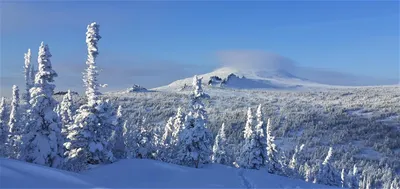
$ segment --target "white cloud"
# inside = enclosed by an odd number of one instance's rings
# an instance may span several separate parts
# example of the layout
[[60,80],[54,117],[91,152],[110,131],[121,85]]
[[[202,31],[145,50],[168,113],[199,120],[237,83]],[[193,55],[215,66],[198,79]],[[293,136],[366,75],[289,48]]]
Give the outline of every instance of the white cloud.
[[345,73],[321,68],[313,68],[298,66],[295,61],[275,53],[256,50],[227,50],[223,51],[217,52],[217,56],[221,65],[225,67],[231,67],[239,69],[266,70],[284,71],[301,79],[305,79],[319,83],[334,85],[352,86],[381,85],[398,84],[398,78],[379,78],[372,76],[361,76],[349,73]]
[[240,69],[267,69],[278,70],[282,69],[287,70],[291,70],[295,68],[295,63],[290,59],[275,53],[255,50],[232,50],[228,51],[223,51],[217,52],[217,56],[221,65],[227,67],[232,67]]

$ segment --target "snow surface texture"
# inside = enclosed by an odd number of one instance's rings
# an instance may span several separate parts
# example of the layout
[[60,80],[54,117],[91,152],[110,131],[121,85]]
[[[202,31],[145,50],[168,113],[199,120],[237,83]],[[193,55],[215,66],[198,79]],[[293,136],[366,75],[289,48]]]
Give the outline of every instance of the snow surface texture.
[[331,188],[327,186],[318,185],[275,175],[271,175],[264,171],[246,170],[215,164],[209,165],[201,169],[180,166],[152,160],[138,159],[121,160],[116,163],[95,168],[80,174],[68,172],[46,167],[8,159],[0,159],[0,188],[243,188],[247,189],[254,188]]

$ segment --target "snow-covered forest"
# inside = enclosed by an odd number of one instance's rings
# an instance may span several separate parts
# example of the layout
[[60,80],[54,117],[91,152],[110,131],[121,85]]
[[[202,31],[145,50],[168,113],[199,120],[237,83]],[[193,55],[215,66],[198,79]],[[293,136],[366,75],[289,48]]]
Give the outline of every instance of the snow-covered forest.
[[309,182],[338,187],[367,189],[372,188],[400,189],[400,95],[398,86],[338,88],[331,88],[296,91],[240,90],[216,87],[207,85],[208,78],[193,76],[192,85],[182,90],[170,91],[144,91],[110,92],[103,94],[99,90],[105,85],[98,82],[99,69],[96,60],[101,57],[101,41],[100,26],[96,23],[92,23],[87,26],[86,38],[87,50],[86,70],[82,70],[85,93],[81,95],[69,91],[62,95],[55,95],[57,76],[63,72],[52,69],[50,46],[42,42],[39,47],[37,61],[32,60],[33,55],[30,49],[25,55],[25,62],[20,64],[24,69],[25,86],[12,86],[12,99],[2,97],[0,107],[0,157],[4,157],[74,172],[81,172],[106,164],[111,164],[124,159],[149,159],[201,169],[208,164],[222,164],[238,169],[253,169]]

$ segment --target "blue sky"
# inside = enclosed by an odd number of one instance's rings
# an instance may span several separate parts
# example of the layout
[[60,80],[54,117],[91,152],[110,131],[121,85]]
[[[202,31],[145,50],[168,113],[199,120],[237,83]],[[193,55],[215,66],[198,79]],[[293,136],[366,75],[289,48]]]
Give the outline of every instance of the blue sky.
[[123,2],[89,1],[25,1],[2,1],[0,5],[1,11],[1,89],[10,88],[13,83],[23,85],[22,67],[24,54],[28,48],[32,49],[36,63],[37,50],[41,40],[48,44],[53,55],[53,66],[60,76],[56,81],[60,90],[68,88],[82,88],[81,73],[85,65],[86,51],[85,37],[86,27],[90,22],[96,21],[101,25],[100,33],[103,37],[99,43],[100,53],[98,60],[99,66],[104,70],[99,80],[109,84],[111,88],[123,88],[136,83],[149,87],[164,85],[174,80],[195,74],[209,71],[219,66],[218,51],[259,51],[272,52],[292,59],[297,65],[360,75],[390,78],[399,78],[399,3],[395,1],[355,1],[213,1],[127,1]]

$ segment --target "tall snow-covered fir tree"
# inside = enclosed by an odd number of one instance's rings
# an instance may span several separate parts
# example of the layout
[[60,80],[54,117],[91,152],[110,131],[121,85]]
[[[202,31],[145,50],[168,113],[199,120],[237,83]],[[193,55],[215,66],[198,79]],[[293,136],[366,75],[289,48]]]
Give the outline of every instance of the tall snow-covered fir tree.
[[275,138],[272,134],[272,129],[271,120],[269,119],[268,118],[266,130],[267,136],[267,147],[268,165],[268,172],[271,173],[275,173],[279,172],[280,168],[280,165],[278,159],[278,153],[275,142],[274,143]]
[[80,171],[85,169],[90,165],[108,163],[115,161],[112,151],[112,144],[110,144],[110,138],[118,123],[116,112],[108,100],[101,100],[99,97],[100,93],[98,89],[100,85],[97,81],[98,71],[95,60],[98,54],[97,42],[101,39],[99,32],[99,25],[94,22],[88,25],[86,35],[86,41],[88,49],[88,56],[86,64],[88,66],[84,75],[84,81],[86,89],[87,104],[82,105],[77,112],[67,138],[68,141],[64,145],[67,150],[65,154],[66,156],[66,169],[74,171]]
[[317,182],[318,183],[328,185],[337,186],[341,186],[341,180],[340,176],[338,172],[331,164],[331,159],[333,152],[333,150],[331,146],[325,159],[322,164],[319,165],[319,169],[316,180]]
[[38,71],[36,74],[34,87],[30,90],[31,98],[30,100],[31,108],[28,115],[29,119],[28,123],[26,127],[27,134],[24,135],[24,150],[23,154],[26,161],[42,165],[54,167],[59,167],[62,162],[62,156],[63,152],[61,132],[61,122],[57,114],[54,110],[57,104],[57,101],[53,99],[52,94],[53,96],[55,85],[53,84],[55,76],[57,78],[57,73],[52,69],[52,65],[50,60],[51,54],[47,45],[42,42],[39,48],[38,59]]
[[32,50],[28,49],[28,52],[24,54],[25,62],[24,67],[25,81],[25,85],[26,93],[24,97],[25,102],[29,105],[30,97],[30,92],[29,92],[33,85],[34,81],[33,82],[31,75],[30,77],[31,71],[31,51]]
[[16,159],[20,158],[20,154],[22,142],[21,139],[21,135],[23,131],[23,127],[20,125],[19,108],[19,99],[20,101],[19,94],[19,88],[15,85],[13,85],[12,92],[12,96],[11,109],[9,121],[8,126],[9,127],[7,147],[8,151],[8,157]]
[[11,109],[9,121],[8,125],[10,134],[11,133],[18,134],[20,133],[22,128],[21,127],[18,123],[19,103],[20,98],[19,97],[19,90],[18,86],[14,85],[13,84],[12,91],[12,96]]
[[207,127],[207,121],[208,117],[204,107],[203,100],[211,98],[205,92],[204,94],[202,87],[201,88],[202,79],[197,76],[194,76],[193,81],[193,90],[191,96],[191,112],[186,116],[185,121],[185,127],[180,135],[179,140],[179,147],[178,158],[181,164],[191,166],[198,168],[200,164],[205,164],[210,163],[211,159],[212,151],[212,135],[210,131]]
[[0,157],[4,157],[6,154],[6,145],[8,134],[8,127],[6,121],[6,104],[5,99],[6,98],[2,97],[0,103]]
[[99,91],[100,83],[99,85],[97,77],[99,73],[97,66],[97,65],[95,61],[99,53],[97,44],[101,37],[99,33],[99,28],[100,26],[95,22],[94,22],[89,25],[88,24],[86,35],[86,41],[88,49],[88,54],[86,63],[87,67],[83,79],[86,89],[85,93],[88,101],[88,105],[91,106],[97,103],[98,97],[101,93]]
[[212,159],[213,163],[224,164],[230,165],[231,163],[231,161],[227,153],[227,149],[226,151],[227,145],[227,141],[225,131],[225,124],[223,123],[216,137],[214,142]]

